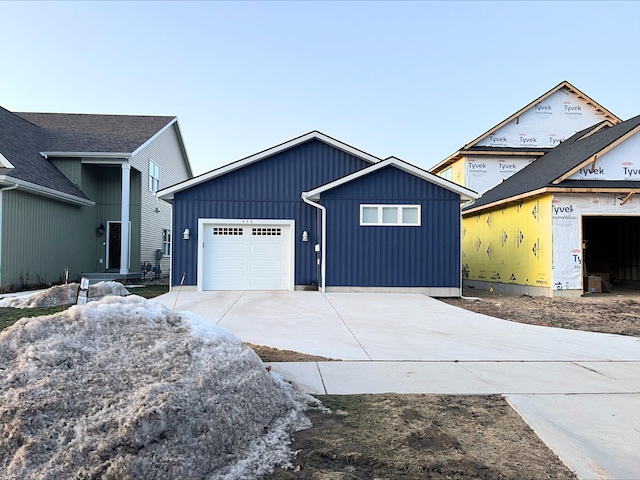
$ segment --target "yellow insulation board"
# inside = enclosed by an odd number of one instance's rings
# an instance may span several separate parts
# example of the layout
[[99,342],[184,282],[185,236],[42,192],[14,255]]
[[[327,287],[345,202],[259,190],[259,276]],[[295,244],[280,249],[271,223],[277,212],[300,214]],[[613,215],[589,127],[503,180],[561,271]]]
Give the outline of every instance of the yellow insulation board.
[[452,181],[460,185],[465,186],[465,173],[466,157],[456,161],[452,166]]
[[463,237],[462,244],[465,278],[489,282],[552,287],[552,195],[525,200],[499,209],[463,218]]

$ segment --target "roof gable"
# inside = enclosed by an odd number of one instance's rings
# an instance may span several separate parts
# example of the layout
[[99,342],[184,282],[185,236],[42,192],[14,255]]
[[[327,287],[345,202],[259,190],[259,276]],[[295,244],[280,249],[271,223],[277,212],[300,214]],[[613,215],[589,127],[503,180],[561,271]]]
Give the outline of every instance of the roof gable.
[[[612,155],[608,158],[613,162],[620,160],[620,156],[614,154],[613,149],[623,144],[626,140],[633,139],[629,145],[618,151],[624,155],[627,149],[640,143],[640,115],[614,126],[602,128],[598,125],[579,132],[537,160],[508,178],[492,189],[484,193],[480,199],[465,209],[466,213],[520,198],[555,189],[580,187],[578,178],[593,179],[593,175],[583,172],[579,170],[587,168],[595,170],[599,157],[603,158],[610,151]],[[624,168],[640,168],[640,161],[626,159],[618,162],[622,172],[623,186],[616,176],[611,177],[615,184],[604,183],[601,179],[595,187],[605,188],[607,186],[614,188],[630,187],[628,181],[636,181],[629,175],[624,176]],[[625,163],[634,163],[626,166]],[[595,186],[590,184],[590,189]]]
[[443,178],[432,174],[393,156],[387,159],[353,173],[340,178],[321,186],[315,188],[307,192],[302,193],[303,197],[313,200],[319,199],[322,193],[368,175],[381,169],[391,166],[396,168],[425,181],[439,186],[460,195],[462,201],[466,201],[478,198],[478,194],[475,192]]
[[158,193],[158,197],[167,200],[173,199],[174,194],[237,170],[266,159],[284,151],[313,140],[317,140],[343,151],[368,163],[375,163],[380,162],[379,158],[362,151],[317,131],[313,131],[306,134],[234,162],[228,164],[196,177],[166,188],[162,189]]
[[621,122],[619,118],[569,83],[564,81],[467,144],[457,151],[431,168],[431,172],[438,173],[465,155],[488,154],[528,155],[532,157],[538,157],[544,154],[564,140],[572,136],[575,132],[603,122],[611,126]]
[[475,146],[490,146],[524,148],[533,147],[554,147],[566,138],[576,132],[607,119],[613,123],[620,123],[620,119],[570,84],[564,81],[466,145],[465,150]]

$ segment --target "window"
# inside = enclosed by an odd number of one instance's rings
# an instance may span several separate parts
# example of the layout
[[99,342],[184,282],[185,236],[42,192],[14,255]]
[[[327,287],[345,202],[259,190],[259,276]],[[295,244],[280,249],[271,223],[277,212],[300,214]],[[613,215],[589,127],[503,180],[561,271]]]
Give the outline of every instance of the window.
[[151,160],[149,160],[149,191],[155,193],[159,190],[160,182],[160,166]]
[[420,205],[360,205],[360,226],[421,226],[421,209]]
[[440,175],[441,177],[446,179],[452,181],[452,176],[453,170],[451,166],[440,173]]
[[166,256],[170,256],[171,254],[171,231],[167,229],[163,229],[162,234],[162,247],[163,255]]

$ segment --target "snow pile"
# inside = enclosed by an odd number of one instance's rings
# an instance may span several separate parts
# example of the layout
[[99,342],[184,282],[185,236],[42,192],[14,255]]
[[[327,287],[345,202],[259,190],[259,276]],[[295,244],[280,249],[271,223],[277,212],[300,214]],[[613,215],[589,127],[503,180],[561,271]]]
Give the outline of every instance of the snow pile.
[[290,433],[312,426],[303,411],[319,402],[311,397],[297,392],[277,376],[268,372],[256,354],[230,333],[190,313],[175,313],[158,303],[135,296],[109,297],[53,315],[21,320],[0,334],[0,476],[4,479],[128,478],[253,479],[289,462],[293,455],[290,449]]
[[[5,298],[0,300],[0,307],[25,308],[51,307],[65,305],[72,305],[76,303],[79,284],[75,283],[65,285],[54,286],[44,291],[20,298],[14,297]],[[131,293],[120,283],[111,281],[106,281],[94,284],[89,287],[88,296],[88,301],[99,300],[109,295],[126,296]]]

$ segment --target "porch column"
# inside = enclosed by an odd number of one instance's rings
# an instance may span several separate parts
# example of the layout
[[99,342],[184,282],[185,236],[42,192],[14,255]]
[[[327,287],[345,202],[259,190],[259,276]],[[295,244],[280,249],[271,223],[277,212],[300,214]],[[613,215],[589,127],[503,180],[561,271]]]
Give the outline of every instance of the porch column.
[[122,178],[121,201],[121,247],[120,270],[120,274],[129,274],[129,260],[130,254],[129,250],[130,246],[129,241],[130,236],[129,221],[130,193],[130,185],[131,167],[130,163],[127,161],[122,164]]

